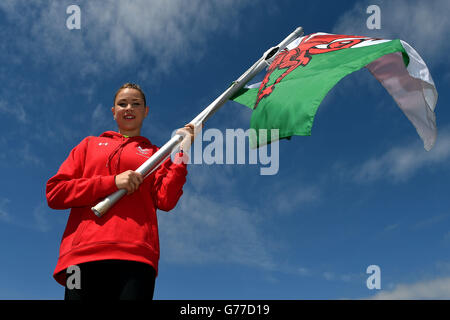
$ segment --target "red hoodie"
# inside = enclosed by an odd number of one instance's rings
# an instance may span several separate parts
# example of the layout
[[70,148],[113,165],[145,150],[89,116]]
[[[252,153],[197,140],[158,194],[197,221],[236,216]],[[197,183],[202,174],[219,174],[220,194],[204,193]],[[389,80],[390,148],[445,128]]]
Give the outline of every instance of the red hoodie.
[[[174,208],[183,192],[182,188],[186,180],[187,171],[186,164],[182,162],[173,163],[169,158],[140,185],[139,189],[130,195],[126,195],[103,216],[99,218],[91,211],[91,207],[110,194],[117,191],[114,176],[127,170],[135,170],[146,160],[159,149],[143,136],[126,138],[117,132],[108,131],[97,137],[89,136],[73,149],[56,174],[47,182],[46,194],[49,207],[55,209],[71,209],[66,228],[62,238],[59,257],[53,276],[61,285],[65,285],[66,278],[65,269],[71,265],[76,265],[84,262],[111,259],[138,261],[149,264],[158,272],[159,246],[158,227],[156,209],[168,211]],[[177,154],[175,160],[181,156]]]

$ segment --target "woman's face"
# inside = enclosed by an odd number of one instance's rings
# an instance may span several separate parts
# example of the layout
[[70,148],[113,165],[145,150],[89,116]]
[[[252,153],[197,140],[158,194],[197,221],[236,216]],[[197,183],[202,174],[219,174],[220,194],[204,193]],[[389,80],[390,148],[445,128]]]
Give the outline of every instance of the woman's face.
[[125,88],[118,93],[116,98],[114,107],[112,107],[112,113],[118,125],[120,133],[125,135],[132,136],[140,135],[140,131],[143,121],[148,113],[148,108],[144,104],[144,100],[141,94],[138,90],[130,88]]

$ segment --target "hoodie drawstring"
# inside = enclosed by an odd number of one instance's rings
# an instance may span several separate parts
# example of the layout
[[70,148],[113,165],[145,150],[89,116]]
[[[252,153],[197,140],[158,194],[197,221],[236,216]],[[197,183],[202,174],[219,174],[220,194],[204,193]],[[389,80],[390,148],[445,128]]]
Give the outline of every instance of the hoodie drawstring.
[[117,173],[119,168],[120,158],[122,152],[124,147],[127,143],[131,141],[132,140],[128,138],[116,147],[112,153],[108,156],[108,160],[106,164],[106,166],[109,170],[109,173],[112,174],[110,165],[112,160],[114,156],[118,153],[118,158],[115,165],[115,172]]

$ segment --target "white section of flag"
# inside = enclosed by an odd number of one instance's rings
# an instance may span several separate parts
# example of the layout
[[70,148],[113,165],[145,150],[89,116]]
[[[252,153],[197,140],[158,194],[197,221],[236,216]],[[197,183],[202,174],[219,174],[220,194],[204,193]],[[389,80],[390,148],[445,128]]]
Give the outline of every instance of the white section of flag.
[[438,96],[437,91],[430,73],[425,63],[418,53],[406,42],[400,41],[409,57],[409,63],[407,69],[404,64],[401,52],[393,53],[383,56],[366,66],[373,75],[385,88],[393,98],[397,104],[416,129],[424,144],[424,148],[428,151],[432,148],[436,140],[437,133],[436,122],[434,111]]

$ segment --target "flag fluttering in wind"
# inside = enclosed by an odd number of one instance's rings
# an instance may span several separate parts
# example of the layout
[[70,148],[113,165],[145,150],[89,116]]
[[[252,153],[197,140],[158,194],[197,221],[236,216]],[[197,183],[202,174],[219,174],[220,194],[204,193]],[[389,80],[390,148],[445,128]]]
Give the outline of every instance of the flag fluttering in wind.
[[250,145],[254,148],[271,142],[271,136],[264,134],[264,139],[260,139],[259,129],[279,129],[279,139],[288,138],[294,135],[311,135],[311,130],[317,109],[328,92],[345,76],[364,67],[368,69],[372,74],[386,89],[406,116],[415,127],[424,144],[425,150],[430,150],[435,143],[437,131],[434,110],[438,96],[433,80],[425,63],[418,53],[408,44],[401,40],[387,40],[360,36],[338,35],[323,33],[316,33],[295,39],[270,65],[262,82],[247,86],[231,99],[253,109],[250,127],[256,130],[256,139],[250,135]]

